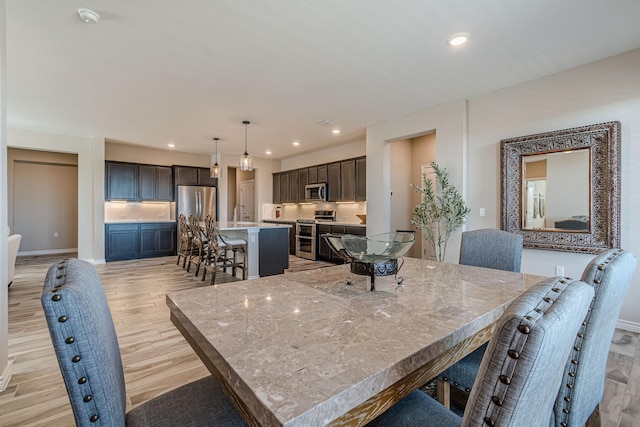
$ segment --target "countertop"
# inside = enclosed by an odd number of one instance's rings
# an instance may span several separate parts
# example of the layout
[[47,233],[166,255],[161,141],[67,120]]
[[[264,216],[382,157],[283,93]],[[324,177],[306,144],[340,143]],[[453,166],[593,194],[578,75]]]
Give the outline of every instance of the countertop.
[[127,220],[106,221],[105,224],[118,224],[137,223],[175,223],[178,221],[174,220],[133,220],[125,219]]
[[218,221],[217,224],[219,229],[224,231],[233,230],[263,229],[272,228],[291,228],[291,225],[283,223],[281,224],[277,224],[261,222],[244,222],[240,221],[236,222],[230,221]]
[[[355,222],[351,222],[329,221],[317,221],[314,223],[319,224],[335,225],[342,226],[353,226],[366,227],[366,224]],[[273,223],[280,223],[293,224],[297,222],[296,220],[278,219],[263,219],[264,222]]]

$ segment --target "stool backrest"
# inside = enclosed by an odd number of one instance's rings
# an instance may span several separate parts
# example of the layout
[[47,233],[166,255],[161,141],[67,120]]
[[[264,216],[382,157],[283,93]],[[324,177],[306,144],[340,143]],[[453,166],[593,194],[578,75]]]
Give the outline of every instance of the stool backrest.
[[98,275],[94,267],[88,262],[76,259],[70,259],[53,265],[49,269],[45,279],[41,300],[54,348],[70,400],[77,426],[93,426],[97,425],[124,426],[126,417],[126,392],[121,357],[115,329],[108,304]]
[[552,278],[543,281],[527,290],[508,307],[499,320],[482,362],[463,417],[462,426],[517,426],[540,427],[549,425],[549,419],[562,376],[563,369],[574,339],[594,294],[593,288],[583,282],[560,278]]
[[636,268],[637,260],[631,253],[620,249],[611,249],[597,256],[588,264],[581,280],[594,287],[595,293],[588,313],[575,339],[574,346],[566,363],[563,379],[554,408],[554,421],[557,426],[570,425],[584,425],[603,397],[606,367],[609,350],[620,310]]
[[495,229],[478,229],[480,230],[467,231],[462,233],[462,237],[459,262],[460,264],[511,271],[520,272],[523,243],[523,238],[521,235]]

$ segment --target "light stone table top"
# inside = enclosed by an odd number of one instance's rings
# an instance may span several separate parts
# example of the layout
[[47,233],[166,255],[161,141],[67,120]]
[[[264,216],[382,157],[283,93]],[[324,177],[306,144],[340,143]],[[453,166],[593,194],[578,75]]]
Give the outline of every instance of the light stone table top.
[[212,373],[234,397],[236,405],[251,425],[283,426],[362,425],[483,343],[490,337],[493,324],[512,300],[544,277],[407,258],[399,274],[405,283],[399,288],[392,276],[376,277],[376,292],[369,291],[369,277],[356,275],[353,285],[345,285],[348,267],[338,266],[186,290],[166,295],[172,319]]

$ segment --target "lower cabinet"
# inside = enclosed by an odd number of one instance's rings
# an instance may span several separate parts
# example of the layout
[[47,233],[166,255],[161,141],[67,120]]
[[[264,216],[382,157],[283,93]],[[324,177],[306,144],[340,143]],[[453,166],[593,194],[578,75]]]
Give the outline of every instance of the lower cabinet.
[[107,262],[113,261],[168,256],[172,256],[176,254],[176,223],[170,222],[163,222],[161,223],[143,223],[109,224],[105,224],[105,258]]
[[278,221],[274,221],[264,220],[263,222],[267,223],[280,224],[287,224],[292,226],[288,229],[289,239],[289,254],[295,255],[296,249],[296,236],[295,238],[296,230],[296,222]]
[[261,277],[279,274],[283,274],[285,269],[289,268],[289,243],[288,228],[282,227],[276,228],[264,228],[259,231],[259,275]]
[[325,234],[332,234],[341,235],[348,234],[362,236],[366,236],[366,227],[358,226],[330,225],[331,224],[318,224],[316,232],[317,238],[317,259],[332,262],[340,264],[345,263],[343,259],[333,252],[326,241],[322,236]]

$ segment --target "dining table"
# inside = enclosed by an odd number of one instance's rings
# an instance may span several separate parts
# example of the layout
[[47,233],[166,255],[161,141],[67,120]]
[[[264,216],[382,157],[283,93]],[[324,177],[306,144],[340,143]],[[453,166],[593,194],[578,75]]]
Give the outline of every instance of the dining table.
[[173,322],[220,384],[250,426],[283,426],[364,425],[414,390],[426,384],[441,372],[490,339],[494,325],[509,304],[524,291],[545,277],[540,276],[404,257],[401,285],[392,276],[376,278],[376,291],[370,291],[369,276],[357,276],[348,285],[349,265],[318,268],[246,281],[199,287],[166,294]]

